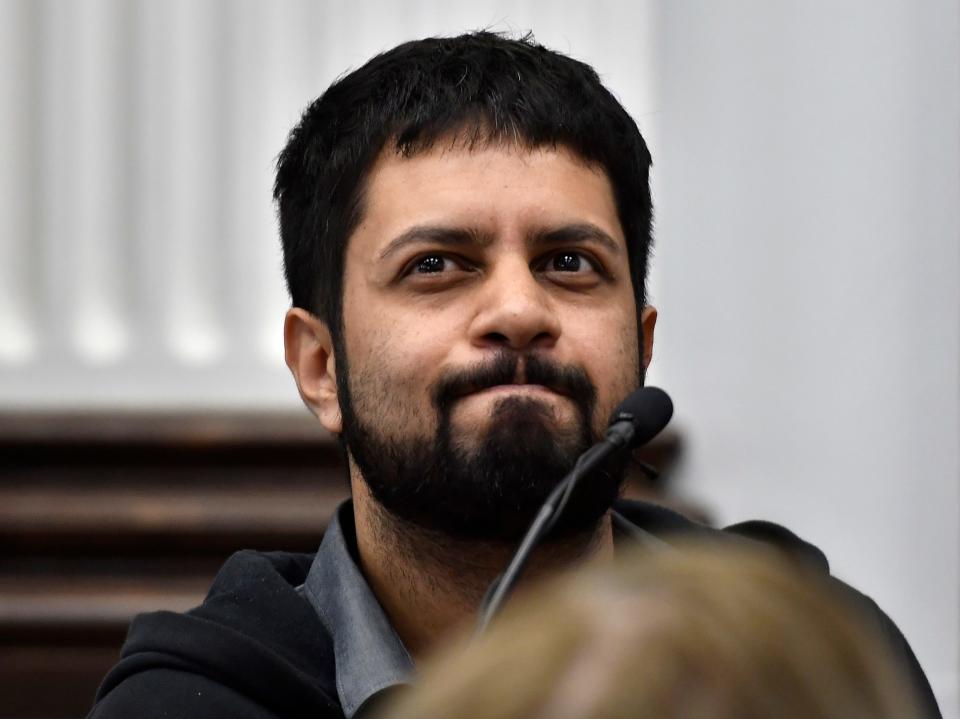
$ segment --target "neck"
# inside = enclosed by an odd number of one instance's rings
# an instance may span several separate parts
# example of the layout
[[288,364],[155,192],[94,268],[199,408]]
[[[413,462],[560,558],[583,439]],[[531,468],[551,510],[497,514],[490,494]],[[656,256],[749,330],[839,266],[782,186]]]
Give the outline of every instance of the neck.
[[[398,635],[414,659],[418,659],[454,628],[474,620],[489,585],[505,568],[519,544],[453,539],[441,533],[428,531],[397,519],[382,509],[371,496],[361,477],[353,476],[352,485],[358,551],[363,573]],[[594,530],[565,540],[552,542],[539,547],[530,558],[520,582],[519,589],[555,572],[589,561],[609,559],[613,553],[612,526],[608,512]]]

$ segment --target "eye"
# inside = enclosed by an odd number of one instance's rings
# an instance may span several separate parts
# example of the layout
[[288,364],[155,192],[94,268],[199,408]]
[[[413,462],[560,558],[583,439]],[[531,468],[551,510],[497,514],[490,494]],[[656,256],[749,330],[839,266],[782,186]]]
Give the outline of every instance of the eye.
[[420,258],[411,265],[410,270],[410,274],[435,274],[461,268],[458,264],[451,259],[442,255],[428,255]]
[[397,278],[411,281],[423,286],[436,288],[441,286],[446,287],[452,283],[456,283],[470,276],[474,268],[472,263],[468,260],[457,256],[439,252],[427,252],[411,259],[403,268]]
[[582,252],[576,251],[565,250],[551,256],[546,263],[544,269],[549,272],[556,272],[568,274],[574,274],[597,273],[598,269],[595,262]]

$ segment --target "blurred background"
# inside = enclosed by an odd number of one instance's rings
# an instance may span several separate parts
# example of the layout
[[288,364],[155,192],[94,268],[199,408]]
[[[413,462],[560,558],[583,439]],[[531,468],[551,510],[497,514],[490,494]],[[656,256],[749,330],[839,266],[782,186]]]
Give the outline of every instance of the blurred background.
[[339,75],[403,40],[480,28],[533,33],[540,42],[592,64],[636,119],[654,154],[655,250],[649,296],[660,312],[650,382],[669,390],[678,409],[671,431],[650,452],[667,471],[661,484],[633,489],[719,524],[760,517],[784,524],[825,551],[835,574],[874,598],[904,630],[949,717],[957,717],[960,648],[960,5],[954,0],[797,0],[528,2],[283,0],[0,0],[0,691],[2,716],[75,716],[88,708],[98,679],[114,660],[130,614],[155,607],[185,608],[197,602],[223,556],[242,546],[312,550],[331,510],[346,492],[335,447],[306,414],[282,360],[282,317],[287,305],[271,192],[275,158],[302,109]]

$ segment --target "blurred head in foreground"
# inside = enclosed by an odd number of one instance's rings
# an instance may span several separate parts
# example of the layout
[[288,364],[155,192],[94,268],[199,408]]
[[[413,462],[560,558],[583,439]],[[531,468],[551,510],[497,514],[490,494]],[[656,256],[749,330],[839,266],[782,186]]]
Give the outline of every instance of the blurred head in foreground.
[[509,607],[482,639],[465,647],[451,647],[426,666],[419,683],[383,716],[393,719],[531,719],[574,719],[632,717],[702,719],[802,718],[807,719],[905,719],[920,716],[909,687],[881,639],[822,577],[762,548],[689,546],[681,549],[626,557],[611,566],[578,573],[540,588]]

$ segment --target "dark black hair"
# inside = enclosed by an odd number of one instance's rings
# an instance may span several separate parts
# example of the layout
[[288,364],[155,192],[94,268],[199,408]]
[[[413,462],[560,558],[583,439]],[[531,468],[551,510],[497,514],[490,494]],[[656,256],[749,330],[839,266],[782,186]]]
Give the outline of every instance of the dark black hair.
[[635,122],[605,87],[592,67],[537,44],[530,35],[515,40],[486,30],[451,38],[432,38],[404,43],[378,56],[338,80],[307,108],[279,157],[273,198],[277,200],[286,279],[293,305],[317,314],[329,327],[336,345],[341,334],[344,257],[347,241],[362,216],[366,174],[388,142],[394,143],[397,152],[408,155],[426,151],[437,141],[452,136],[465,138],[470,145],[480,142],[513,142],[530,148],[561,145],[603,168],[610,178],[625,239],[638,314],[645,301],[644,285],[651,242],[650,154]]

